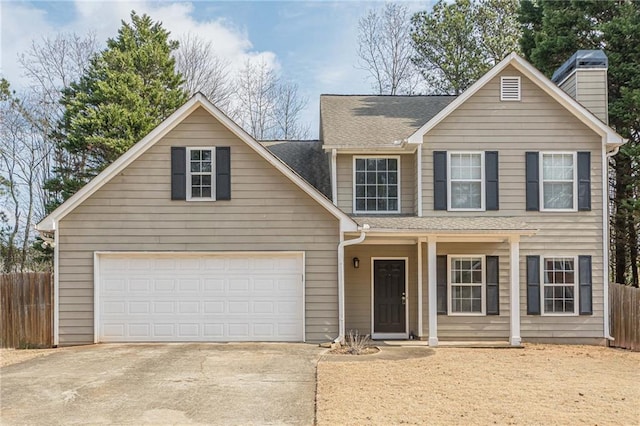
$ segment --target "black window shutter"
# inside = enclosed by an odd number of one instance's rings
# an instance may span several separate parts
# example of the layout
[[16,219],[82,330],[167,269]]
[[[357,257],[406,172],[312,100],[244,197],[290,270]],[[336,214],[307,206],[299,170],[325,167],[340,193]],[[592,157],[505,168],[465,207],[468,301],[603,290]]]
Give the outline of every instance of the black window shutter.
[[485,193],[486,198],[485,200],[486,210],[499,210],[499,177],[498,151],[487,151],[485,154]]
[[527,315],[540,315],[541,311],[540,304],[540,256],[526,256],[527,266]]
[[446,151],[434,151],[434,210],[447,210],[447,155]]
[[592,308],[592,260],[591,256],[579,256],[578,260],[579,268],[579,315],[590,315],[593,313]]
[[526,152],[526,211],[538,211],[539,209],[539,152]]
[[591,211],[591,190],[590,167],[591,169],[590,160],[590,152],[577,152],[577,168],[578,190],[578,210],[583,211]]
[[499,315],[499,256],[486,256],[486,315]]
[[186,200],[186,147],[171,147],[171,200]]
[[215,154],[216,152],[216,200],[230,200],[231,198],[230,166],[230,147],[216,147]]
[[436,269],[437,281],[437,313],[446,315],[448,311],[447,296],[447,255],[438,255],[437,258],[437,265]]

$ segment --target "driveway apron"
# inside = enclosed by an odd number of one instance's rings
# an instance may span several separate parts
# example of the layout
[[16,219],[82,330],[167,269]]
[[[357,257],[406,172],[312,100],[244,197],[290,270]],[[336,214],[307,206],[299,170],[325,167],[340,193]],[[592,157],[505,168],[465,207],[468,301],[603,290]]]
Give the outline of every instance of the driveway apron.
[[297,344],[239,343],[235,344],[154,344],[96,345],[66,349],[48,356],[5,367],[0,370],[0,424],[290,424],[309,425],[314,423],[315,380],[317,360],[323,350],[313,345]]

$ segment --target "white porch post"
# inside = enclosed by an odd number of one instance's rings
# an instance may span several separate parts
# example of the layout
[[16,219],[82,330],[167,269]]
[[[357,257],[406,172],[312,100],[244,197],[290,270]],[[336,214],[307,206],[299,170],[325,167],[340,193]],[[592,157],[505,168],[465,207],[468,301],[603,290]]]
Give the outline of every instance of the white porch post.
[[510,280],[511,284],[510,291],[510,345],[517,346],[521,345],[520,326],[520,271],[519,267],[520,263],[519,248],[519,236],[513,236],[509,238],[510,248]]
[[418,238],[417,243],[417,258],[418,256],[417,271],[418,275],[417,279],[418,291],[417,289],[418,303],[418,339],[422,338],[424,334],[423,331],[423,264],[422,243],[425,241],[421,238]]
[[429,329],[428,345],[434,347],[438,345],[437,328],[437,265],[436,242],[436,237],[430,236],[428,239],[428,281]]

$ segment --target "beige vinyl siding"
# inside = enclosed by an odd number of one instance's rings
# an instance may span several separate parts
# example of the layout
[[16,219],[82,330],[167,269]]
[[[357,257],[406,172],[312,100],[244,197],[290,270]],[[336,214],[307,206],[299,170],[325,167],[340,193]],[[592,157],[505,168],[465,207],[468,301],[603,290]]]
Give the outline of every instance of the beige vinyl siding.
[[[603,259],[601,138],[514,68],[508,67],[427,134],[423,151],[423,215],[428,216],[444,215],[459,217],[479,215],[488,216],[520,216],[528,227],[539,230],[535,236],[522,238],[520,245],[520,267],[521,321],[523,338],[552,337],[602,338],[603,334]],[[434,150],[499,150],[499,172],[500,210],[479,213],[433,211],[433,154]],[[570,256],[591,255],[593,264],[593,316],[527,316],[526,311],[526,255]],[[526,212],[525,207],[525,151],[591,151],[591,211],[558,213],[548,212]],[[499,102],[500,76],[514,76],[521,75],[522,102]],[[482,332],[484,325],[469,327],[468,333]]]
[[[406,270],[408,277],[408,300],[407,307],[409,315],[409,329],[407,333],[413,331],[416,336],[418,334],[417,297],[417,245],[372,245],[362,244],[358,245],[345,247],[345,324],[346,330],[357,330],[362,334],[371,334],[372,313],[371,309],[372,301],[372,258],[383,258],[408,257],[408,266]],[[353,257],[358,257],[360,261],[360,268],[354,269],[352,261]]]
[[576,99],[576,74],[574,71],[569,77],[565,79],[565,81],[561,84],[558,86],[570,96],[575,99]]
[[[86,200],[60,222],[59,260],[60,306],[60,345],[93,343],[93,252],[99,251],[304,251],[306,258],[306,337],[308,341],[323,341],[337,336],[337,267],[336,250],[339,240],[339,224],[338,220],[202,109],[198,109],[121,173]],[[172,201],[170,191],[170,150],[171,146],[231,146],[232,201],[204,202]]]
[[590,111],[604,122],[608,124],[608,104],[607,73],[606,69],[582,69],[577,71],[576,84],[577,100]]
[[[337,179],[337,206],[347,213],[353,214],[353,177],[354,157],[367,157],[364,155],[338,154],[336,159]],[[415,155],[411,154],[402,154],[400,157],[400,205],[402,214],[415,214],[415,192],[416,170]],[[395,155],[389,155],[390,158]]]

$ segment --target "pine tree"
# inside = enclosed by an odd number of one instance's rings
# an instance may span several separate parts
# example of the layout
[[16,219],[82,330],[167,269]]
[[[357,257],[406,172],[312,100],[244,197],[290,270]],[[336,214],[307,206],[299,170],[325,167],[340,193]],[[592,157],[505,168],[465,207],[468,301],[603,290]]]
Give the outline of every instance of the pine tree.
[[64,91],[61,102],[66,110],[55,134],[57,141],[71,159],[71,166],[57,168],[55,177],[46,186],[58,195],[56,203],[64,201],[160,123],[187,100],[187,95],[181,87],[182,77],[175,70],[171,52],[178,48],[178,42],[169,39],[170,33],[147,15],[140,16],[131,12],[131,24],[123,21],[116,37],[108,40],[106,49],[93,57],[86,73],[68,89]]
[[614,279],[620,283],[630,283],[638,287],[640,265],[639,248],[640,218],[640,3],[631,0],[601,1],[596,0],[563,2],[524,0],[521,5],[519,17],[523,30],[521,44],[525,57],[548,76],[578,49],[603,49],[609,58],[608,80],[609,122],[612,127],[629,141],[613,159],[614,179],[614,205],[612,225],[613,243],[612,247]]

